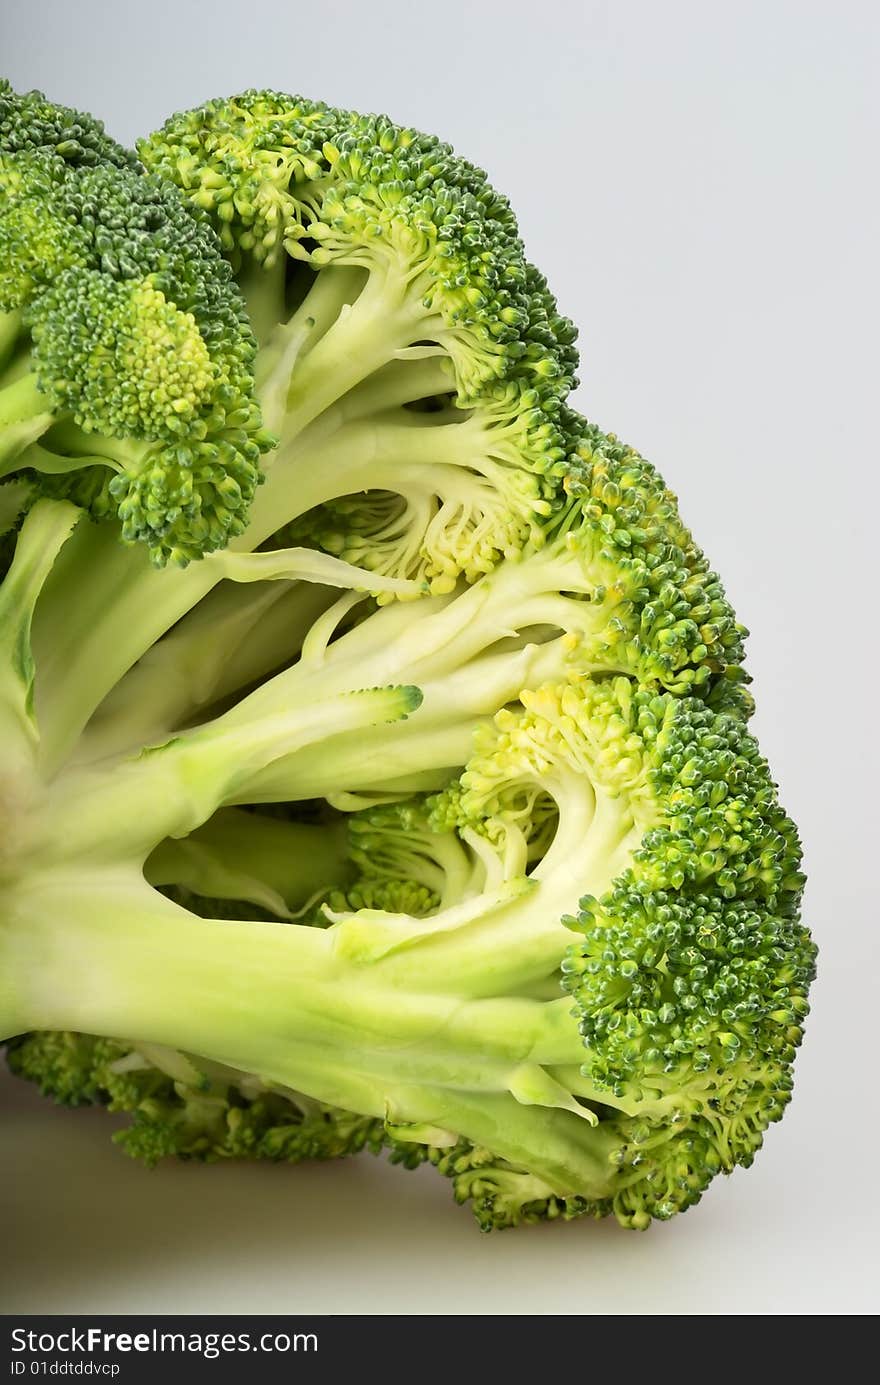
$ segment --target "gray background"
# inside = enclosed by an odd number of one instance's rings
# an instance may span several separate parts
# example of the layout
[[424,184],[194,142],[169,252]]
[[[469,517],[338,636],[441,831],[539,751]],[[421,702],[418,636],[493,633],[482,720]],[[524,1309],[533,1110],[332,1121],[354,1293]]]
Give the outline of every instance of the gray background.
[[877,421],[878,222],[876,77],[880,52],[877,4],[761,0],[739,4],[448,0],[433,6],[374,0],[107,3],[6,0],[0,20],[0,66],[18,87],[41,86],[56,99],[94,110],[123,141],[149,130],[173,109],[255,84],[302,92],[440,132],[512,196],[529,250],[582,330],[581,409],[644,449],[683,498],[683,510],[750,628],[758,733],[803,832],[810,880],[805,906],[823,952],[793,1106],[751,1171],[715,1184],[698,1210],[640,1237],[594,1223],[542,1227],[483,1238],[432,1173],[409,1175],[367,1158],[327,1168],[166,1167],[149,1176],[110,1148],[104,1113],[59,1113],[7,1081],[0,1150],[4,1237],[0,1304],[8,1311],[286,1311],[484,1313],[868,1314],[878,1306],[877,881]]

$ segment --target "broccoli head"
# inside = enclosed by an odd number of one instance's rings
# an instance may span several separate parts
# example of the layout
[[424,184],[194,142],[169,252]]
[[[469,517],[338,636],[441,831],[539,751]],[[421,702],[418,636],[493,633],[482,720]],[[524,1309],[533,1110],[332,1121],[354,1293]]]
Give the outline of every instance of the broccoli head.
[[[480,172],[431,136],[294,96],[252,91],[174,117],[138,147],[146,171],[102,153],[101,132],[25,102],[3,156],[7,370],[3,392],[7,469],[23,473],[0,491],[5,577],[0,588],[0,1027],[13,1069],[62,1102],[103,1104],[131,1118],[118,1140],[140,1159],[252,1157],[290,1160],[384,1150],[403,1166],[434,1165],[485,1229],[607,1213],[635,1229],[693,1206],[715,1175],[749,1163],[789,1100],[816,952],[801,918],[800,841],[751,732],[743,628],[661,476],[638,452],[573,411],[574,332],[525,254],[510,207]],[[118,540],[120,529],[166,558],[202,560],[156,568]],[[278,442],[261,466],[264,419]]]

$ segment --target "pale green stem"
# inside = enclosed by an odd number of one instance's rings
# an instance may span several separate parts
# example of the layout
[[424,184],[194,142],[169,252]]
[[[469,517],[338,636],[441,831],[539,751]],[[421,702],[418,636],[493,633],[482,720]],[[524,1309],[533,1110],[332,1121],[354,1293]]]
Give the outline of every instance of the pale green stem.
[[347,858],[347,826],[342,820],[320,825],[302,823],[228,807],[215,814],[206,824],[182,840],[166,839],[147,860],[144,877],[153,885],[179,885],[208,898],[249,900],[286,918],[317,895],[347,885],[355,872]]
[[259,346],[263,346],[284,316],[285,304],[285,284],[287,269],[287,257],[280,255],[270,269],[249,259],[237,277],[239,286],[246,303],[249,323]]
[[520,988],[557,973],[564,953],[572,945],[573,935],[559,920],[577,910],[579,900],[586,895],[601,896],[626,864],[642,836],[626,803],[594,791],[587,776],[571,773],[547,784],[549,791],[559,798],[560,824],[548,853],[530,877],[534,887],[498,912],[490,911],[459,928],[445,929],[442,912],[403,932],[398,950],[388,948],[377,966],[392,986],[419,989],[419,977],[430,977],[430,986],[439,989],[454,984],[462,995],[483,996],[514,993]]
[[33,707],[35,666],[32,643],[32,633],[34,612],[52,567],[81,515],[79,510],[68,502],[41,500],[32,508],[22,527],[11,566],[0,586],[0,744],[7,773],[13,760],[34,766],[38,744],[38,730]]
[[413,688],[385,688],[346,694],[306,708],[286,706],[280,687],[274,705],[267,700],[267,684],[258,704],[253,693],[231,711],[204,726],[185,732],[131,760],[70,767],[56,777],[45,811],[33,825],[34,852],[44,849],[54,860],[99,859],[108,839],[115,860],[143,860],[167,836],[184,836],[207,821],[218,808],[233,800],[242,786],[275,758],[345,731],[365,728],[403,717],[418,706],[418,694]]
[[2,935],[5,1014],[0,1034],[29,1029],[67,1029],[180,1049],[299,1090],[315,1099],[399,1122],[427,1122],[456,1132],[549,1179],[558,1192],[603,1196],[612,1171],[613,1135],[568,1112],[520,1104],[508,1092],[541,1079],[539,1065],[576,1064],[583,1051],[575,1022],[555,1004],[524,1000],[463,1001],[458,995],[387,993],[368,973],[335,957],[333,932],[286,925],[199,920],[120,876],[99,878],[73,872],[33,883],[25,898],[13,899],[7,927]]
[[[124,548],[114,525],[102,524],[70,545],[48,587],[38,616],[35,639],[40,652],[41,684],[39,691],[46,771],[51,772],[65,760],[90,716],[117,682],[156,641],[205,596],[222,576],[222,563],[209,557],[185,569],[154,570],[143,551]],[[267,483],[259,489],[247,533],[232,543],[232,551],[250,552],[285,524],[322,499],[341,494],[332,465],[326,471],[324,493],[306,494],[305,480],[313,475],[291,444],[300,431],[351,386],[388,361],[398,341],[408,336],[409,324],[397,323],[383,302],[380,286],[371,280],[353,312],[329,333],[307,360],[308,372],[304,381],[294,372],[296,399],[284,419],[285,464],[276,459],[268,464]],[[325,358],[334,342],[339,343],[343,360],[336,374]],[[285,510],[288,469],[294,471],[292,504]],[[364,478],[353,469],[351,484],[362,490]],[[67,594],[75,584],[78,599],[72,610]]]
[[15,310],[7,312],[0,312],[0,370],[4,370],[18,343],[24,331],[22,310]]
[[[118,528],[112,523],[82,524],[59,556],[35,614],[33,642],[37,666],[36,709],[42,735],[41,755],[48,776],[65,761],[91,715],[120,678],[171,626],[213,588],[221,575],[208,558],[182,570],[151,568],[143,546],[128,548],[121,543]],[[76,602],[70,600],[71,591],[76,590]]]
[[280,581],[243,584],[223,581],[125,675],[102,704],[75,748],[74,762],[82,763],[121,753],[155,741],[206,714],[206,710],[293,660],[316,620],[339,597],[337,591],[309,583]]
[[0,478],[13,472],[24,464],[20,459],[23,452],[50,427],[54,420],[47,395],[40,390],[35,374],[28,371],[0,389]]
[[[557,639],[543,646],[531,645],[497,654],[489,653],[443,679],[420,684],[424,702],[414,717],[394,727],[381,728],[367,738],[347,735],[288,757],[283,757],[249,781],[238,802],[273,802],[333,796],[343,793],[381,791],[394,778],[445,769],[447,778],[460,771],[472,754],[474,732],[479,725],[489,722],[499,707],[516,700],[522,689],[565,677],[565,644]],[[296,666],[284,676],[291,701],[322,699],[334,685],[334,679],[303,685],[296,676]],[[355,663],[347,677],[357,679],[361,671]]]
[[[309,441],[324,431],[332,432],[339,426],[388,411],[395,410],[419,400],[453,392],[455,388],[454,371],[451,363],[446,356],[436,356],[413,361],[405,360],[392,361],[345,395],[322,416],[309,430]],[[425,417],[435,420],[437,415],[430,414]]]

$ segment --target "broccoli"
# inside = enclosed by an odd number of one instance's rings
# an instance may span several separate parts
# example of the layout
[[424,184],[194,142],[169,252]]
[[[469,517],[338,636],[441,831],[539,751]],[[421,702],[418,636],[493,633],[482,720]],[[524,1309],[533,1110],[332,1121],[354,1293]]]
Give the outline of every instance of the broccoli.
[[262,423],[253,388],[255,344],[238,289],[208,225],[168,182],[144,174],[133,156],[117,146],[89,119],[45,102],[37,93],[19,98],[3,85],[0,98],[0,480],[17,471],[33,477],[41,493],[69,497],[98,518],[119,518],[126,541],[146,543],[156,563],[186,562],[224,545],[240,531],[260,477],[259,459],[272,441]]
[[[94,156],[88,176],[132,179],[148,200],[189,199],[193,240],[215,234],[242,294],[256,342],[249,437],[259,452],[262,420],[278,441],[224,537],[164,556],[200,559],[156,568],[120,522],[84,523],[95,490],[10,488],[0,603],[0,893],[0,1024],[12,1069],[63,1103],[100,1103],[132,1116],[118,1140],[137,1157],[304,1159],[383,1150],[402,1165],[434,1164],[487,1230],[536,1220],[612,1214],[634,1229],[693,1206],[715,1174],[748,1164],[788,1102],[816,953],[801,919],[800,841],[748,726],[752,703],[742,659],[745,632],[661,477],[637,452],[573,411],[574,332],[524,253],[509,204],[443,143],[390,122],[271,92],[249,92],[175,117],[138,147],[147,173]],[[156,376],[140,297],[129,356],[109,368],[106,394],[84,378],[68,411],[155,407]],[[66,352],[93,296],[82,257],[77,285],[52,298],[60,271],[34,301]],[[247,325],[216,312],[202,339],[213,362],[249,339]],[[85,234],[85,217],[43,218],[49,251]],[[121,288],[113,278],[93,291],[100,310]],[[197,349],[173,368],[200,371]],[[65,113],[39,126],[68,131]],[[26,178],[44,178],[38,150]]]

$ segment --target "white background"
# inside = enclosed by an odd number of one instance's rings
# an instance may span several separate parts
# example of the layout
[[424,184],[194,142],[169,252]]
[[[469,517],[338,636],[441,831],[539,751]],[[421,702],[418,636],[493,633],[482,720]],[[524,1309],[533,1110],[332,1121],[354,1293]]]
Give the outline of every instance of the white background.
[[877,1075],[880,951],[877,932],[878,776],[877,545],[878,103],[880,8],[873,4],[770,0],[589,3],[447,0],[435,6],[357,0],[111,3],[34,0],[2,7],[0,65],[18,88],[42,86],[53,98],[93,110],[124,141],[150,129],[175,108],[257,84],[300,92],[439,132],[489,173],[517,207],[528,250],[582,330],[581,410],[640,447],[662,470],[749,628],[759,735],[804,836],[810,881],[805,910],[821,945],[820,974],[792,1106],[751,1171],[717,1182],[696,1211],[640,1236],[588,1222],[482,1236],[430,1170],[413,1176],[366,1158],[330,1167],[166,1167],[148,1175],[110,1147],[106,1114],[56,1112],[19,1083],[5,1083],[0,1155],[5,1251],[0,1260],[0,1303],[5,1311],[486,1313],[865,1314],[878,1310]]

